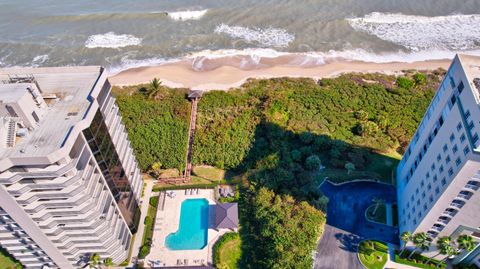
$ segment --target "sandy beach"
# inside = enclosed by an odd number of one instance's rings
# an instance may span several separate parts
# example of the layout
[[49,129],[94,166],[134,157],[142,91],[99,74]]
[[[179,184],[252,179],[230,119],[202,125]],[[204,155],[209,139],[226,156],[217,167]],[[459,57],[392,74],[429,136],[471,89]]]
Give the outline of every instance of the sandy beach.
[[114,85],[122,86],[139,84],[148,82],[155,77],[159,78],[165,86],[174,87],[185,87],[197,90],[225,90],[242,85],[249,78],[297,77],[309,77],[314,79],[337,76],[343,73],[356,72],[366,73],[375,72],[379,72],[389,74],[397,74],[404,70],[412,69],[421,70],[431,70],[441,68],[447,69],[451,60],[439,60],[423,61],[408,63],[403,62],[381,63],[377,63],[354,61],[338,61],[327,63],[320,65],[296,65],[282,63],[282,59],[270,59],[262,62],[258,65],[245,68],[238,62],[241,60],[225,62],[213,61],[202,64],[202,69],[196,68],[195,60],[183,60],[179,62],[149,67],[132,68],[121,72],[110,77],[110,82]]

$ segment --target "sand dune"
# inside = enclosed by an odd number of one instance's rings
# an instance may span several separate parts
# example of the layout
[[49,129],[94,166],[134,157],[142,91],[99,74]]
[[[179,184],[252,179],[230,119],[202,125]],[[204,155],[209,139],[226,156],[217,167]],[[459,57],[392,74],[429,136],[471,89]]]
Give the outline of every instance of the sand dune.
[[200,71],[195,70],[192,66],[191,61],[186,60],[181,62],[151,67],[145,67],[129,69],[110,77],[110,82],[115,85],[131,85],[145,83],[156,77],[162,80],[164,85],[172,87],[185,87],[197,90],[227,90],[233,87],[237,87],[244,83],[248,78],[298,77],[320,78],[337,76],[343,73],[356,72],[368,73],[373,72],[379,72],[389,74],[397,74],[404,70],[410,69],[425,70],[429,70],[436,69],[440,67],[447,69],[451,60],[440,60],[424,61],[409,63],[374,63],[354,61],[338,61],[316,66],[311,66],[307,67],[287,65],[280,63],[276,64],[273,62],[267,66],[248,69],[243,69],[230,65],[225,65]]

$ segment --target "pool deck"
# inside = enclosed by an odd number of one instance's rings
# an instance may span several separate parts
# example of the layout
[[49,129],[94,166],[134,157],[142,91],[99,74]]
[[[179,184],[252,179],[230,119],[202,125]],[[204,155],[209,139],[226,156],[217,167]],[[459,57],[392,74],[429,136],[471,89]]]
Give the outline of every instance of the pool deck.
[[[155,264],[154,268],[170,267],[212,265],[212,247],[218,238],[230,230],[222,230],[218,231],[213,229],[214,217],[213,213],[215,204],[214,189],[199,189],[197,195],[195,190],[193,194],[185,194],[186,190],[167,191],[172,192],[176,195],[172,198],[165,194],[165,200],[162,207],[163,201],[159,201],[155,223],[150,254],[145,258],[146,265],[150,265],[154,261],[160,261],[160,263]],[[209,202],[209,218],[208,241],[208,245],[200,250],[170,250],[165,245],[165,240],[168,235],[177,231],[179,226],[181,205],[184,200],[189,199],[197,199],[204,198]]]

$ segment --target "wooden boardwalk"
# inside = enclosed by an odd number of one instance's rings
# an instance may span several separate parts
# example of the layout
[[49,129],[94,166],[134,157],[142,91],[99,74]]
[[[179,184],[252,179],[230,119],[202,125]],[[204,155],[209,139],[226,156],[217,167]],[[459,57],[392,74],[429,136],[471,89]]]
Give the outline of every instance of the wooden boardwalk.
[[193,146],[196,124],[197,110],[197,106],[200,99],[202,92],[194,91],[189,94],[189,98],[191,102],[191,112],[190,123],[188,131],[188,141],[186,158],[185,163],[186,163],[184,172],[183,176],[179,177],[165,178],[159,178],[158,181],[162,183],[172,184],[185,183],[189,182],[191,179],[191,174],[193,166],[192,163]]

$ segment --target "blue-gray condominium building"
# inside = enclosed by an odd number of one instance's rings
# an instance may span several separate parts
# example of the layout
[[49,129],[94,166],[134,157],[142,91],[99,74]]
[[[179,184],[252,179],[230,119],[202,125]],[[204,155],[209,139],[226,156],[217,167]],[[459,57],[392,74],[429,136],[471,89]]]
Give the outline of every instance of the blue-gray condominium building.
[[[437,254],[434,241],[443,236],[451,236],[454,241],[459,234],[468,234],[480,241],[480,110],[480,57],[457,55],[451,64],[440,87],[437,91],[399,165],[397,171],[398,204],[400,232],[409,231],[413,233],[424,232],[428,234],[433,243],[431,249],[424,253],[429,256]],[[480,248],[478,244],[473,251],[461,253],[453,262],[474,263],[480,266]]]

